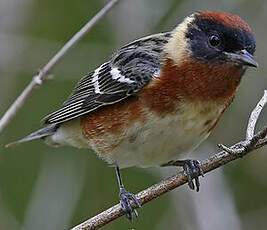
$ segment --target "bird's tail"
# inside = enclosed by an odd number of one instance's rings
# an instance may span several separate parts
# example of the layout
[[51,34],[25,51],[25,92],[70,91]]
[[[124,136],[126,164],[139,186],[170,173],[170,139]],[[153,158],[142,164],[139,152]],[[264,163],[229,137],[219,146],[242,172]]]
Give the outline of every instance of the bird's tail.
[[32,133],[27,136],[26,137],[14,142],[8,143],[10,144],[5,145],[5,147],[9,147],[15,145],[25,142],[37,139],[40,139],[54,134],[59,127],[59,124],[51,124],[47,126]]

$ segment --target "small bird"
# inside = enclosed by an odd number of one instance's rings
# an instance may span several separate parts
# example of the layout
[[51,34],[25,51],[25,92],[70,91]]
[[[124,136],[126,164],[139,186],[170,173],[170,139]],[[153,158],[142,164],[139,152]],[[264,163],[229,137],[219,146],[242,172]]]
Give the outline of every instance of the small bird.
[[204,140],[208,137],[225,110],[229,106],[233,99],[242,76],[248,66],[257,67],[258,65],[253,56],[256,47],[254,37],[249,26],[238,16],[225,12],[211,11],[195,12],[186,18],[174,30],[145,37],[134,41],[124,46],[113,54],[110,59],[80,80],[69,97],[59,109],[44,118],[45,127],[14,143],[18,144],[35,139],[42,139],[47,143],[54,146],[70,145],[79,148],[88,148],[94,151],[102,159],[115,166],[119,187],[119,193],[120,203],[125,214],[130,220],[137,214],[135,207],[141,206],[136,197],[125,189],[122,182],[119,169],[134,166],[145,167],[171,165],[173,161],[184,168],[190,188],[199,191],[199,182],[198,175],[203,173],[200,161],[188,159],[179,161],[179,156],[191,152]]

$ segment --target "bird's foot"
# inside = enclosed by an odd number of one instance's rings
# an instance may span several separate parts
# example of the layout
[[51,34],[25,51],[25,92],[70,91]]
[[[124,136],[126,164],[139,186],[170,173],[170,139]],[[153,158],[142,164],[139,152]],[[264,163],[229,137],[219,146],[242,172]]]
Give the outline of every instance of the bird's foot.
[[[161,166],[182,166],[184,170],[188,180],[188,184],[191,189],[193,190],[196,188],[197,193],[198,192],[200,187],[199,176],[200,175],[204,177],[204,174],[201,162],[198,160],[186,159],[188,160],[183,160],[171,161]],[[195,180],[195,184],[194,182]]]
[[[196,186],[196,191],[198,192],[200,187],[199,176],[200,175],[204,177],[204,174],[201,162],[197,160],[192,160],[188,159],[188,160],[181,161],[183,162],[183,165],[182,166],[187,176],[188,180],[188,184],[191,189],[194,190]],[[195,184],[194,182],[195,180]]]
[[133,219],[133,216],[137,217],[138,215],[137,211],[136,210],[137,206],[139,209],[141,206],[140,202],[137,199],[134,194],[129,193],[128,191],[123,188],[120,188],[120,195],[119,193],[120,202],[122,209],[126,216],[130,221]]

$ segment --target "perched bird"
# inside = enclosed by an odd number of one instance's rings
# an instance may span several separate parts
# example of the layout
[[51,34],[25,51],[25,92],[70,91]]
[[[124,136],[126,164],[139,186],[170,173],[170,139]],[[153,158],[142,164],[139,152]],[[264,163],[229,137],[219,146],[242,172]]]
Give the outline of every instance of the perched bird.
[[80,80],[69,97],[59,109],[44,118],[46,126],[15,143],[19,143],[41,138],[47,143],[55,146],[70,145],[79,148],[89,148],[96,152],[99,157],[115,166],[120,190],[120,203],[127,217],[131,220],[136,211],[130,203],[140,206],[138,200],[124,188],[120,175],[119,169],[132,166],[145,167],[167,165],[176,160],[184,168],[188,178],[190,187],[199,189],[199,183],[197,175],[203,173],[201,163],[196,160],[178,160],[180,155],[192,152],[201,142],[207,138],[216,125],[220,117],[232,101],[243,74],[248,66],[257,67],[258,65],[253,56],[255,49],[255,41],[250,28],[240,17],[229,13],[213,11],[196,12],[188,17],[172,31],[148,36],[134,41],[124,46],[113,54],[109,60]]

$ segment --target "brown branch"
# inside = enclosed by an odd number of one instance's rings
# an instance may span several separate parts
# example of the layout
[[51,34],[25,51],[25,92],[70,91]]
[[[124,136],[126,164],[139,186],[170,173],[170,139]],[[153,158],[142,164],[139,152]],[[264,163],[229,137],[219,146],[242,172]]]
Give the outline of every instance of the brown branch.
[[73,36],[50,60],[39,72],[38,75],[34,76],[31,81],[21,94],[9,108],[2,117],[0,121],[0,134],[6,126],[10,123],[12,119],[18,111],[25,103],[27,99],[32,93],[34,89],[42,84],[44,80],[48,79],[48,74],[57,63],[66,55],[68,51],[82,39],[96,24],[99,20],[103,18],[106,13],[120,0],[110,0],[92,19]]
[[[249,119],[247,130],[247,136],[246,140],[235,144],[229,148],[222,145],[218,145],[225,150],[211,156],[208,160],[202,161],[204,174],[230,162],[240,158],[258,148],[260,148],[267,144],[267,138],[265,138],[267,133],[267,126],[266,126],[256,134],[254,134],[255,127],[258,119],[263,107],[267,102],[267,90],[265,90],[262,98],[252,112]],[[165,193],[170,191],[188,182],[184,171],[180,171],[175,175],[164,180],[138,193],[136,197],[142,205],[160,196]],[[123,212],[119,204],[114,206],[93,217],[78,225],[70,230],[93,230],[98,229],[112,221],[122,216]]]

